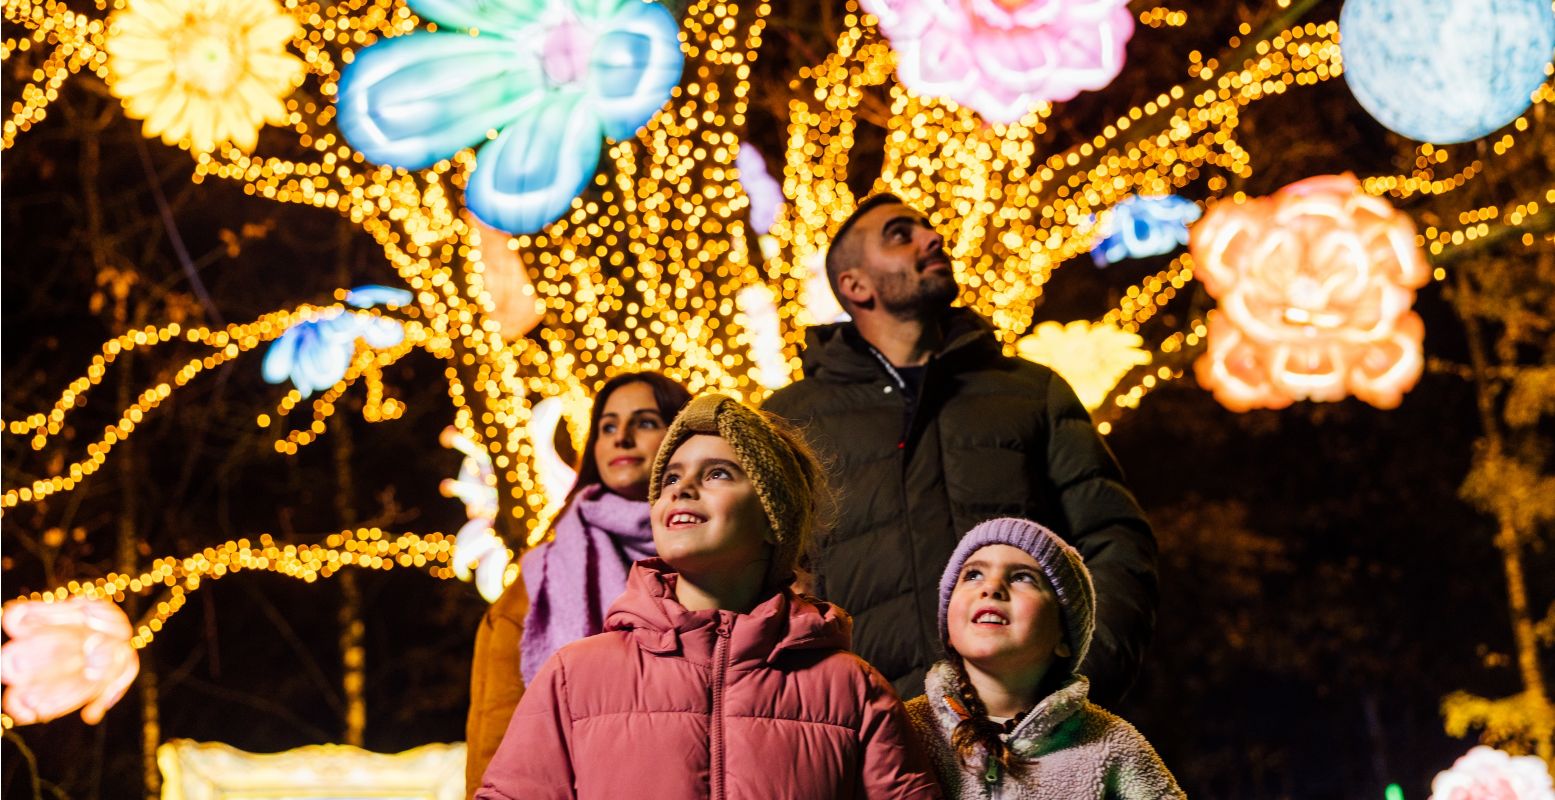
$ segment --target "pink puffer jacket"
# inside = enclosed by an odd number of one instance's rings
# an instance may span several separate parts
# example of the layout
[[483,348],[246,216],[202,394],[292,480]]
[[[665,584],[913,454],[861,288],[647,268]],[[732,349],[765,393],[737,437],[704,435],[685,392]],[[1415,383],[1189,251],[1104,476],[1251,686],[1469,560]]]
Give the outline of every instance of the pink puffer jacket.
[[634,565],[626,591],[607,613],[605,632],[567,645],[548,660],[522,699],[477,794],[478,800],[535,800],[541,798],[624,798],[740,800],[751,798],[939,798],[940,792],[910,734],[902,707],[888,683],[868,664],[849,651],[851,621],[844,611],[785,590],[745,614],[722,611],[689,612],[674,598],[675,575],[663,561],[649,560]]

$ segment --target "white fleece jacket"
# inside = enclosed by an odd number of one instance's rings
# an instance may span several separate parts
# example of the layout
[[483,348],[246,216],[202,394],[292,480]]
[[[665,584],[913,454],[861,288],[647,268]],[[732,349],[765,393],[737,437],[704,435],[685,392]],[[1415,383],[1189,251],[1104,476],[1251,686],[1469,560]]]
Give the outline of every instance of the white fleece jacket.
[[931,760],[948,799],[1035,800],[1185,800],[1185,795],[1149,742],[1132,725],[1088,701],[1089,681],[1077,675],[1041,702],[1018,723],[1007,740],[1026,765],[1019,776],[1003,775],[996,784],[986,784],[981,765],[961,766],[951,742],[951,734],[961,718],[945,699],[956,696],[954,667],[941,661],[926,676],[926,694],[905,704],[913,729]]

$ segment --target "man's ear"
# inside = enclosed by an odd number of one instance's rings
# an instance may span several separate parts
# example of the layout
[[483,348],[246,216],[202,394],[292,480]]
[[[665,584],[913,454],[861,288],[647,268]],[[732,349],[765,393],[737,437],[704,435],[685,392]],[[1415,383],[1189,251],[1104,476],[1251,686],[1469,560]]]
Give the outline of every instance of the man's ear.
[[873,298],[873,290],[866,279],[855,269],[849,269],[840,273],[838,277],[838,290],[841,298],[856,307],[866,307]]

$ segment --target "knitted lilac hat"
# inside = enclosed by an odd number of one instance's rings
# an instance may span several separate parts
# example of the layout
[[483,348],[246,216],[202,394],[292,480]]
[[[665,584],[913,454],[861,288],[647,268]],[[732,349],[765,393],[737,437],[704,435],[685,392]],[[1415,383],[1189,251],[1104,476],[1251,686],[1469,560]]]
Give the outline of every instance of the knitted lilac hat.
[[976,551],[988,545],[1001,544],[1015,547],[1031,555],[1053,587],[1058,598],[1065,638],[1074,654],[1070,662],[1072,669],[1078,669],[1088,650],[1095,624],[1095,593],[1090,574],[1080,554],[1052,531],[1034,522],[1017,518],[998,518],[983,522],[971,529],[962,539],[947,564],[940,583],[939,606],[939,633],[946,650],[950,650],[947,621],[949,600],[965,563]]

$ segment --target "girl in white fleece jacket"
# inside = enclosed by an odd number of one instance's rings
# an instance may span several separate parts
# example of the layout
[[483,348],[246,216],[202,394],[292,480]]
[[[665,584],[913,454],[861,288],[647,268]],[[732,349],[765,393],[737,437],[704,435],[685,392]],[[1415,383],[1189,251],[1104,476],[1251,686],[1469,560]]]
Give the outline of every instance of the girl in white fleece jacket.
[[1010,800],[1153,800],[1186,797],[1148,741],[1130,724],[1087,701],[1088,680],[1075,672],[1089,645],[1094,627],[1095,590],[1081,556],[1049,529],[1025,520],[1007,518],[986,521],[968,532],[949,561],[940,584],[939,630],[949,658],[933,666],[926,679],[926,695],[906,703],[911,724],[932,760],[947,797]]

